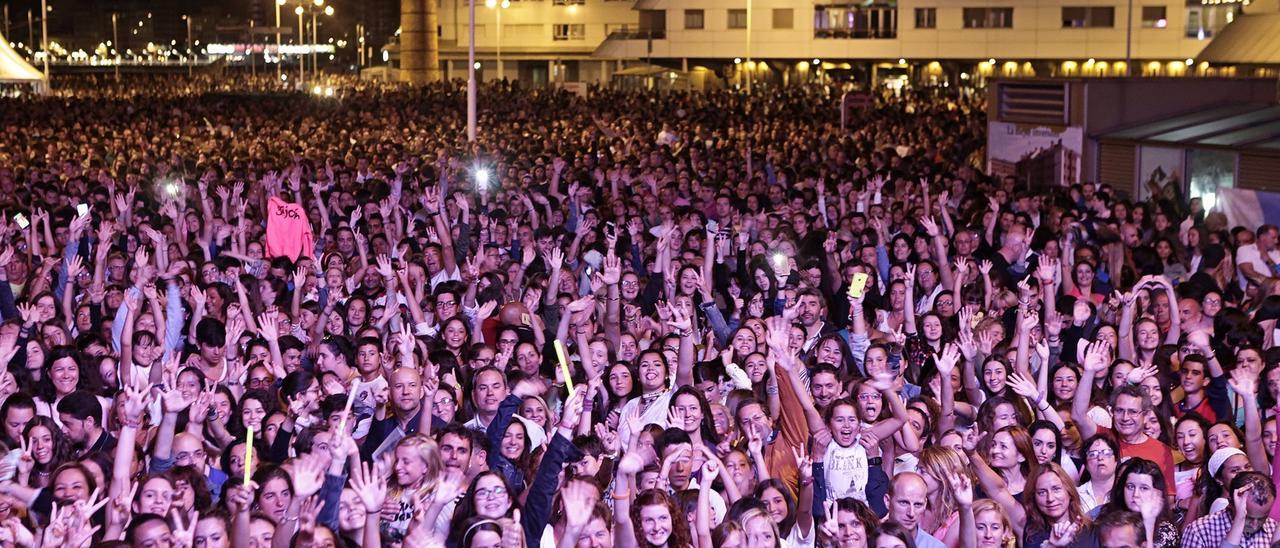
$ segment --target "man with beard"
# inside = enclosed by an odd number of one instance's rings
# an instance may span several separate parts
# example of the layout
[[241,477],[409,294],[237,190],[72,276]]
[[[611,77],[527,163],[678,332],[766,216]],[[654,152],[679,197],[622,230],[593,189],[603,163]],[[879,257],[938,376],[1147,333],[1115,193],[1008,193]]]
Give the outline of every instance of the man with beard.
[[103,412],[97,397],[85,391],[78,390],[64,397],[57,405],[60,420],[68,437],[75,445],[77,458],[96,451],[110,452],[116,447],[116,439],[103,428],[102,418]]
[[824,321],[827,313],[825,300],[819,291],[812,289],[805,289],[800,292],[797,299],[797,305],[799,309],[798,319],[804,327],[806,339],[802,346],[802,359],[807,358],[809,352],[812,352],[819,339],[823,336],[836,331],[836,327]]

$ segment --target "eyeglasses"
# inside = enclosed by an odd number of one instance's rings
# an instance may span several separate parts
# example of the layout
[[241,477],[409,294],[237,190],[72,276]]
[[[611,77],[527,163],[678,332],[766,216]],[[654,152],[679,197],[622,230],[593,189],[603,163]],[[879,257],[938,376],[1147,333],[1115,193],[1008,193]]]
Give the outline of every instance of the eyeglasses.
[[1094,450],[1088,451],[1086,455],[1088,459],[1093,460],[1114,456],[1114,452],[1109,449],[1100,449],[1098,450]]
[[457,305],[456,301],[437,301],[436,305],[439,306],[447,306],[451,307]]
[[498,487],[477,489],[475,492],[475,498],[480,499],[489,499],[499,497],[507,494],[507,488],[499,486]]
[[205,457],[205,452],[200,449],[190,452],[179,452],[174,457],[176,462],[182,462],[197,459],[201,459]]

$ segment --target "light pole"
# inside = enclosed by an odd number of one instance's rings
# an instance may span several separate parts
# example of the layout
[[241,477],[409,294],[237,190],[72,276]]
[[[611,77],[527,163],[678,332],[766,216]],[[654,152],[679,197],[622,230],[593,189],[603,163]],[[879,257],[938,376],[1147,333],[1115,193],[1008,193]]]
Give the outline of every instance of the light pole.
[[41,0],[42,16],[42,36],[41,47],[44,53],[43,58],[43,66],[46,83],[49,79],[49,64],[48,60],[49,56],[47,30],[47,22],[49,10],[47,4],[47,0]]
[[277,71],[277,79],[280,78],[282,69],[281,64],[282,55],[281,54],[281,35],[280,31],[281,23],[281,14],[280,10],[287,0],[276,0],[275,18],[276,22],[275,24],[276,30],[275,36],[277,49],[275,53],[277,59],[276,63]]
[[[300,5],[295,8],[295,12],[298,17],[298,30],[299,44],[300,46],[305,43],[305,33],[303,16],[304,12],[304,8]],[[300,50],[299,57],[299,83],[305,86],[305,59],[304,55]]]
[[467,132],[468,142],[476,142],[476,113],[477,87],[475,71],[475,6],[476,0],[469,0],[469,38],[468,61],[467,104]]
[[[315,16],[313,12],[313,44],[319,44],[320,40],[318,34],[318,25],[315,21]],[[334,9],[332,5],[324,7],[324,13],[328,18],[334,15]],[[313,73],[319,75],[318,65],[316,63],[315,51],[313,49]]]
[[[118,37],[118,13],[112,13],[113,43],[112,41],[113,46],[112,50],[118,51],[120,45]],[[113,60],[115,81],[119,82],[120,76],[119,69],[120,55],[115,55]]]
[[748,95],[752,90],[752,85],[754,77],[754,64],[752,61],[752,22],[753,11],[752,0],[747,0],[746,13],[746,59],[747,79],[746,86]]
[[[311,9],[312,21],[311,20],[312,34],[312,47],[310,53],[311,65],[313,76],[318,75],[315,45],[319,43],[318,36],[316,9]],[[317,8],[323,7],[325,0],[314,0],[314,6]]]
[[356,27],[357,33],[356,44],[358,48],[358,67],[362,69],[365,63],[364,26],[362,23],[357,23]]
[[496,55],[497,77],[500,80],[504,79],[504,66],[501,57],[501,51],[502,31],[501,12],[510,7],[510,0],[501,0],[500,4],[495,0],[486,0],[486,6],[495,10],[497,32],[496,37]]
[[188,61],[188,75],[192,77],[193,71],[193,67],[195,56],[192,41],[192,18],[188,15],[183,15],[182,18],[186,21],[187,31],[187,51],[189,56]]

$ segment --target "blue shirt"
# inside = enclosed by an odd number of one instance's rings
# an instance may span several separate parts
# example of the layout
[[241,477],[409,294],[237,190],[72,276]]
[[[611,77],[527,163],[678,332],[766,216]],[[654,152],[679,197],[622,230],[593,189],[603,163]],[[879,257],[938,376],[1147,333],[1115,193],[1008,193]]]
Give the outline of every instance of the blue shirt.
[[917,530],[914,541],[917,548],[946,548],[946,545],[938,539],[925,531],[921,528],[917,527]]

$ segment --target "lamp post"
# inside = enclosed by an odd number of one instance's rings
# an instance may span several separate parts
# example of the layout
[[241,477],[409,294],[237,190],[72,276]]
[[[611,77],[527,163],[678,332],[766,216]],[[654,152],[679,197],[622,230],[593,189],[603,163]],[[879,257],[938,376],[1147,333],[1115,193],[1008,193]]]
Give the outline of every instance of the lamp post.
[[361,22],[356,24],[357,34],[356,42],[358,49],[358,67],[362,69],[365,63],[365,53],[364,26]]
[[495,10],[496,24],[497,29],[496,34],[496,55],[497,77],[500,80],[504,79],[504,65],[501,58],[502,29],[501,16],[502,11],[510,7],[510,0],[501,0],[500,4],[497,0],[486,0],[486,6]]
[[[316,9],[311,10],[312,19],[311,23],[312,33],[312,46],[310,54],[313,77],[318,74],[315,45],[319,43],[318,36]],[[324,6],[325,0],[314,0],[315,9]]]
[[[304,22],[303,18],[304,8],[300,5],[295,8],[295,12],[298,17],[298,31],[299,43],[300,47],[305,41]],[[300,84],[305,85],[305,58],[302,53],[299,53],[299,80]]]
[[47,30],[47,22],[49,10],[47,4],[47,0],[41,0],[41,4],[42,18],[41,17],[42,34],[41,47],[44,53],[43,58],[43,71],[47,83],[49,79],[49,64],[48,60],[49,56]]
[[475,6],[476,0],[469,0],[469,38],[468,61],[467,104],[467,132],[468,142],[476,142],[476,115],[477,85],[475,71]]
[[188,15],[184,15],[181,17],[185,20],[187,29],[187,51],[189,56],[188,63],[188,74],[190,77],[193,73],[193,66],[195,55],[192,45],[192,18]]
[[751,94],[754,75],[754,64],[752,61],[752,22],[753,11],[752,0],[747,0],[746,13],[746,59],[747,79],[746,86],[748,94]]
[[276,31],[275,35],[277,48],[275,54],[277,59],[276,63],[277,73],[277,79],[280,78],[282,69],[281,64],[282,57],[281,52],[281,35],[280,31],[281,23],[281,7],[285,4],[287,0],[276,0],[275,18],[276,24],[275,22]]
[[[120,45],[118,37],[118,13],[112,13],[113,45],[112,49],[118,52]],[[114,74],[115,79],[118,83],[120,78],[119,67],[120,57],[117,53],[113,58]]]
[[[313,32],[313,44],[319,44],[320,40],[318,34],[318,26],[315,20],[315,16],[313,12],[313,24],[312,28]],[[334,12],[334,9],[332,5],[324,7],[324,14],[329,17],[333,16]],[[313,49],[313,72],[319,75],[318,66],[315,61],[315,52]]]

